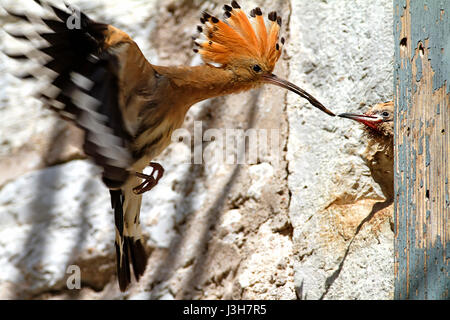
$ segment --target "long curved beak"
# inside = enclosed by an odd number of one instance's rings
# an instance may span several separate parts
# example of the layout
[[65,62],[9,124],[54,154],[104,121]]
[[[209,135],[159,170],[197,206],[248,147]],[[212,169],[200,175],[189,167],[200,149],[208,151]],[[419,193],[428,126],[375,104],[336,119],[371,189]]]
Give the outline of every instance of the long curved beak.
[[347,113],[343,113],[338,115],[339,117],[351,119],[361,123],[369,127],[376,129],[376,125],[383,121],[379,117],[362,114]]
[[326,113],[331,116],[335,116],[335,114],[329,110],[324,106],[315,98],[311,95],[302,89],[286,80],[278,78],[276,75],[273,74],[263,75],[263,82],[273,84],[291,91],[297,94],[306,99],[315,107]]

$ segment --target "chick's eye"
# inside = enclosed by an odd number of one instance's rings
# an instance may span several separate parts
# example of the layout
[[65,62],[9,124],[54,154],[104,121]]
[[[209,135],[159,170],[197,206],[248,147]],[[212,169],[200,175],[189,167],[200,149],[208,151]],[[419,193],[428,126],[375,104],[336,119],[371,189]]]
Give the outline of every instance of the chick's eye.
[[254,65],[253,68],[254,71],[258,73],[262,71],[261,67],[258,65]]
[[386,111],[384,111],[384,113],[383,111],[381,115],[384,117],[389,117],[390,113]]

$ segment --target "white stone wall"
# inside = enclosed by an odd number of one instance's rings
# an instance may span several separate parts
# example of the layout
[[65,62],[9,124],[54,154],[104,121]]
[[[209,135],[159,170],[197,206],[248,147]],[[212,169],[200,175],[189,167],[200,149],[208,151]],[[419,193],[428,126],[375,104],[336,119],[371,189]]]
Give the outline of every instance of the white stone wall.
[[[0,228],[0,298],[31,298],[224,299],[391,299],[393,294],[393,234],[391,227],[392,207],[370,215],[374,203],[384,200],[381,191],[371,177],[362,157],[366,145],[358,125],[340,118],[328,117],[292,93],[273,87],[203,102],[189,110],[184,127],[193,134],[195,121],[202,121],[202,128],[279,129],[280,154],[264,154],[254,164],[232,165],[207,161],[202,165],[190,165],[191,147],[183,142],[174,142],[158,160],[166,169],[164,177],[156,188],[144,195],[141,218],[150,256],[145,276],[125,294],[119,293],[115,278],[114,230],[108,190],[100,182],[98,169],[82,156],[79,132],[58,119],[30,96],[36,84],[20,82],[7,72],[21,67],[0,53],[0,211],[3,217]],[[313,0],[307,1],[240,1],[247,12],[258,4],[265,13],[276,9],[284,18],[283,33],[288,43],[274,73],[290,80],[311,93],[334,112],[361,111],[371,104],[392,99],[392,70],[393,48],[392,25],[392,1]],[[191,38],[203,9],[221,16],[223,1],[142,1],[72,0],[89,15],[123,29],[133,37],[149,60],[155,64],[199,64],[199,59],[192,51]],[[19,48],[19,44],[6,35],[3,29],[16,27],[0,6],[0,50]],[[82,290],[67,290],[67,267],[73,264],[80,266],[82,274]],[[9,8],[35,8],[31,1],[1,0],[0,4]],[[219,147],[212,143],[195,141],[213,152]]]
[[[292,194],[289,211],[289,216],[294,229],[293,241],[298,249],[295,259],[295,283],[303,298],[358,299],[386,299],[392,297],[393,279],[393,232],[384,226],[380,236],[371,229],[375,219],[368,221],[352,243],[351,238],[362,220],[369,215],[374,202],[363,200],[378,199],[383,196],[380,189],[374,182],[361,156],[365,146],[359,126],[344,119],[320,117],[313,108],[289,92],[288,97],[289,136],[288,140],[289,188]],[[317,97],[335,112],[351,112],[364,111],[367,107],[376,103],[392,100],[393,90],[392,65],[393,61],[392,10],[392,1],[356,1],[337,0],[333,1],[291,1],[290,35],[288,48],[290,79]],[[341,206],[354,207],[355,213]],[[389,225],[389,217],[383,223]]]

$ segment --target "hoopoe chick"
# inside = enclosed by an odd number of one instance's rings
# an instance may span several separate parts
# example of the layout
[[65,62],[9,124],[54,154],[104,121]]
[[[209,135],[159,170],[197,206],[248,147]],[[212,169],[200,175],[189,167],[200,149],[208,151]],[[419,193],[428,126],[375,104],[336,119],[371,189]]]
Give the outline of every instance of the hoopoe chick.
[[[314,106],[329,115],[335,115],[311,95],[295,85],[272,74],[273,69],[281,54],[284,38],[279,38],[282,19],[274,12],[269,13],[267,25],[260,8],[252,9],[249,19],[236,1],[224,7],[226,19],[222,20],[204,12],[198,30],[202,36],[196,40],[196,50],[206,63],[199,66],[155,66],[146,60],[136,43],[124,32],[111,25],[93,21],[85,14],[68,6],[69,11],[61,9],[42,0],[33,0],[49,14],[44,17],[8,11],[10,15],[37,26],[43,25],[46,29],[38,28],[32,33],[9,33],[19,40],[28,40],[37,47],[27,53],[9,54],[11,58],[36,60],[39,68],[21,76],[45,81],[40,75],[45,74],[47,79],[38,95],[45,105],[58,113],[62,118],[71,121],[85,131],[83,150],[102,170],[102,180],[110,191],[116,229],[115,245],[117,260],[117,274],[120,290],[125,291],[131,281],[131,265],[137,282],[144,272],[147,262],[140,226],[140,213],[142,194],[155,186],[163,174],[162,166],[150,161],[161,153],[170,143],[172,131],[182,126],[186,113],[193,104],[206,99],[247,90],[266,84],[274,84],[294,92],[305,98]],[[141,173],[149,164],[153,169],[152,175]],[[36,45],[35,40],[39,40],[44,45]]]
[[392,200],[394,195],[394,170],[393,168],[394,162],[394,104],[392,100],[389,102],[377,104],[371,108],[364,114],[357,114],[347,113],[339,114],[339,117],[348,118],[359,122],[363,124],[365,129],[365,133],[368,139],[368,144],[364,153],[364,157],[371,171],[372,177],[380,186],[387,199],[385,200]]

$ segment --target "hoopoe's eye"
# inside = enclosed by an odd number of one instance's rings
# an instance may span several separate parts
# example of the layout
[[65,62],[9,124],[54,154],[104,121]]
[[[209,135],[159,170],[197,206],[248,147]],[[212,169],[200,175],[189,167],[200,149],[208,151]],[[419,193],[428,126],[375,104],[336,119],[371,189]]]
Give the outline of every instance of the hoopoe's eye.
[[258,65],[254,65],[253,67],[253,71],[257,72],[258,73],[262,71],[261,67]]
[[387,117],[391,116],[389,115],[391,114],[387,111],[384,111],[384,113],[383,111],[381,115],[386,118]]

